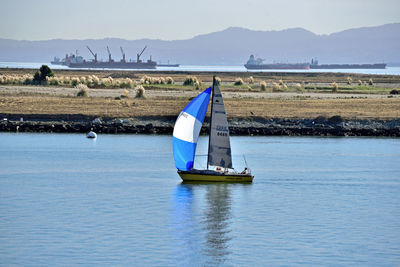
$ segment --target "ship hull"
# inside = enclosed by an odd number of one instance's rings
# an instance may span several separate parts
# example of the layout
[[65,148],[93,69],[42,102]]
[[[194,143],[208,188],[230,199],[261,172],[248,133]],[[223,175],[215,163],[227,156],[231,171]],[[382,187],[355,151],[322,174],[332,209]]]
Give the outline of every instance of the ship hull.
[[131,62],[84,62],[80,63],[72,63],[68,64],[68,67],[73,68],[108,68],[127,69],[156,69],[157,64],[155,63],[157,62],[145,62],[141,63]]
[[309,69],[310,67],[310,65],[306,63],[302,64],[303,63],[300,63],[296,64],[261,64],[257,65],[249,64],[245,64],[246,69],[254,70],[267,69]]
[[178,67],[181,65],[179,64],[157,64],[157,66],[162,67]]
[[51,61],[50,63],[53,65],[66,65],[66,63],[61,61]]
[[323,64],[321,65],[310,65],[310,68],[313,69],[384,69],[386,68],[386,64]]
[[179,176],[180,176],[183,181],[209,182],[252,182],[254,177],[250,174],[246,173],[247,174],[231,173],[225,173],[213,171],[205,170],[197,170],[195,171],[178,171]]

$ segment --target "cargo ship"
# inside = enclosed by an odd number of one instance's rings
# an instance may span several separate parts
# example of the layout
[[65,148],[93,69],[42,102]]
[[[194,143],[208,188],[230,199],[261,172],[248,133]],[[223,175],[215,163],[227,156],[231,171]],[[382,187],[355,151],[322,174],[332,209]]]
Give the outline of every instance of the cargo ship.
[[313,69],[384,69],[386,68],[386,64],[382,63],[368,64],[323,64],[319,64],[317,59],[312,59],[311,61],[310,68]]
[[245,65],[246,69],[254,70],[271,69],[278,69],[276,70],[283,69],[309,69],[311,64],[307,63],[279,63],[263,64],[263,59],[259,58],[255,58],[255,56],[251,54],[249,59]]
[[71,68],[107,68],[130,69],[156,69],[157,63],[151,59],[151,55],[147,61],[143,62],[140,57],[143,53],[147,47],[146,45],[141,52],[137,54],[137,61],[127,61],[122,47],[120,47],[122,54],[122,59],[119,61],[115,61],[112,59],[110,50],[108,46],[107,47],[108,54],[109,58],[108,61],[99,61],[97,58],[97,53],[95,53],[87,46],[88,49],[94,58],[90,61],[86,61],[82,56],[78,55],[77,50],[75,54],[68,55],[67,54],[63,60],[56,60],[56,58],[50,63],[54,64],[63,65],[67,66]]
[[63,60],[59,59],[61,58],[55,57],[54,57],[53,61],[49,62],[53,65],[66,65],[65,63],[65,59]]

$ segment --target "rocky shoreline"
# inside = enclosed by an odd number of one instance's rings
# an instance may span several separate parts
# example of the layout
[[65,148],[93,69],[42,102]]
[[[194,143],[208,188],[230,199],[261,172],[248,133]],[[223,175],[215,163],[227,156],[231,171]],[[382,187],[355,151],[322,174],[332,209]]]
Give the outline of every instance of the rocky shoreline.
[[[321,116],[313,119],[261,118],[254,117],[242,118],[237,118],[229,120],[230,130],[231,135],[299,136],[383,136],[400,137],[400,119],[389,120],[361,119],[346,120],[338,116],[327,118]],[[59,133],[86,133],[92,129],[99,134],[103,133],[110,134],[172,134],[174,125],[176,118],[168,116],[126,118],[121,119],[111,118],[98,118],[89,116],[77,115],[44,115],[0,114],[0,131],[5,132],[36,132]],[[208,129],[208,122],[206,121],[202,130],[202,134],[207,133]]]

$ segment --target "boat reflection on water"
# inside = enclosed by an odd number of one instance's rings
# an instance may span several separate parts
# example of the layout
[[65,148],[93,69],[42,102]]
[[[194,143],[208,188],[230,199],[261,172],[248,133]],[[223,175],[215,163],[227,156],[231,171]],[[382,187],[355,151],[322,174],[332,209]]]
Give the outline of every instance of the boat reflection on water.
[[206,241],[205,254],[209,257],[205,265],[215,264],[219,265],[224,263],[230,253],[229,247],[229,243],[232,238],[231,233],[231,229],[229,223],[232,218],[231,209],[231,205],[230,188],[228,184],[220,184],[216,185],[208,185],[206,191],[207,208],[205,211],[204,217],[202,221],[203,228],[206,236]]
[[232,219],[232,188],[239,186],[251,186],[251,183],[240,184],[204,182],[183,182],[176,187],[174,194],[174,212],[173,216],[174,224],[174,233],[177,243],[177,260],[180,265],[194,265],[205,266],[222,265],[228,261],[231,253],[230,247],[230,243],[233,237],[231,225]]
[[173,196],[173,202],[172,219],[173,227],[172,232],[175,245],[173,248],[173,254],[178,266],[189,266],[195,264],[196,265],[202,262],[201,249],[202,246],[201,241],[201,229],[196,220],[196,213],[194,210],[193,190],[190,186],[182,185],[178,185],[175,189]]

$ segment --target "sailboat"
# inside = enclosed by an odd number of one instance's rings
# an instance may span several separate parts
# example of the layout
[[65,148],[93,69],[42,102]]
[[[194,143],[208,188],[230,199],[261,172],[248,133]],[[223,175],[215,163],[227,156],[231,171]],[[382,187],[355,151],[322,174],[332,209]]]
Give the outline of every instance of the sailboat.
[[[231,182],[252,182],[254,177],[247,165],[243,172],[238,172],[233,168],[228,123],[222,96],[219,86],[214,77],[212,87],[208,88],[196,97],[182,110],[175,123],[173,134],[173,150],[175,165],[178,170],[177,172],[183,181]],[[207,169],[194,169],[194,162],[197,143],[200,132],[210,101],[211,96],[211,114],[209,130],[209,141],[207,159]]]

